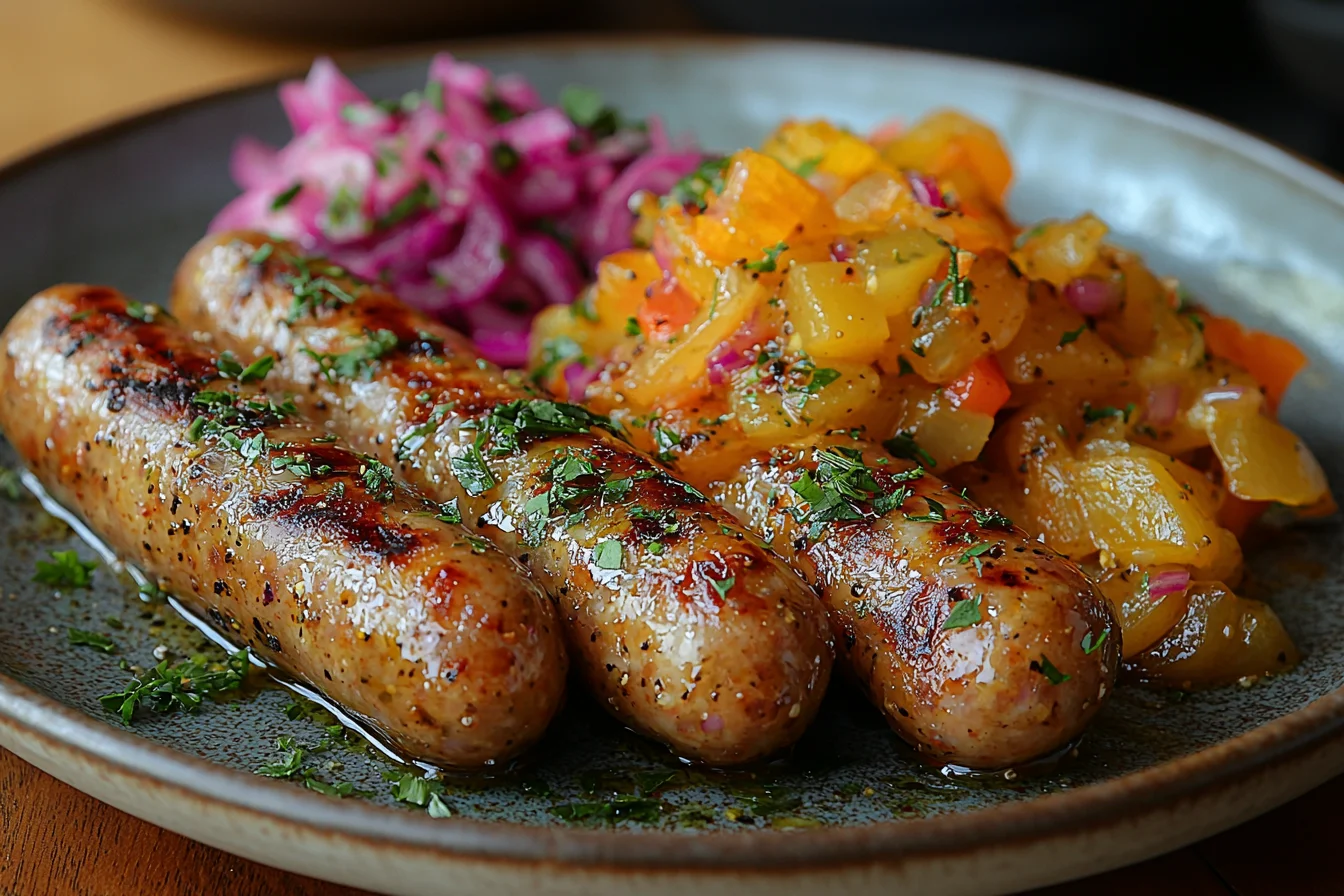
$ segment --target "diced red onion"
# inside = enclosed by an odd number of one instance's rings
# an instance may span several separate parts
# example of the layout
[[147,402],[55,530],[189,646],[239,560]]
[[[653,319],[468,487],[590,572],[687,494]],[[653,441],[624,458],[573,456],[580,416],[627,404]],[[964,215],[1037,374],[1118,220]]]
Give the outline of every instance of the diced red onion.
[[1111,281],[1090,277],[1078,277],[1066,283],[1061,294],[1064,301],[1080,313],[1089,316],[1101,316],[1117,308],[1123,296],[1119,285]]
[[931,176],[912,170],[907,170],[905,175],[915,199],[921,204],[936,209],[945,209],[947,206],[937,179]]
[[1172,383],[1155,386],[1149,390],[1146,412],[1146,421],[1154,425],[1163,426],[1170,424],[1175,418],[1179,410],[1181,392],[1179,384]]
[[567,401],[578,402],[582,400],[585,394],[587,386],[597,377],[601,365],[596,365],[591,368],[581,363],[575,362],[567,366],[564,371],[564,378],[567,390]]
[[549,304],[567,304],[573,301],[583,285],[583,278],[572,255],[552,238],[540,235],[527,235],[518,238],[515,259],[519,271],[533,283],[537,285]]
[[1189,586],[1191,579],[1190,573],[1185,570],[1167,570],[1155,574],[1149,580],[1149,595],[1154,601],[1168,595],[1185,591]]
[[757,332],[757,318],[753,317],[729,337],[714,348],[707,358],[707,378],[711,385],[720,385],[727,381],[733,372],[747,367],[754,363],[755,355],[752,349],[762,340]]
[[699,152],[679,152],[675,153],[651,153],[631,163],[620,176],[616,178],[602,194],[594,211],[592,222],[582,247],[589,264],[595,264],[601,258],[628,245],[634,218],[629,208],[630,197],[641,189],[659,196],[669,191],[676,182],[694,170],[704,157]]
[[439,310],[457,305],[473,304],[483,299],[504,276],[506,268],[503,248],[508,244],[511,233],[510,223],[501,210],[491,201],[482,196],[472,206],[465,223],[461,240],[455,250],[443,258],[430,262],[428,268],[445,288],[444,303]]

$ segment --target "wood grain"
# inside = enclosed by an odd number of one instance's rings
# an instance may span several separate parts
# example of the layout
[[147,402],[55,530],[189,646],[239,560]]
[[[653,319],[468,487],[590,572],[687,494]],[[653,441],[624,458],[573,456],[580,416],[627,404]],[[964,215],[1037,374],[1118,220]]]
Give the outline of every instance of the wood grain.
[[[154,826],[98,802],[0,750],[0,895],[25,896],[144,896],[148,894],[191,894],[195,896],[360,896],[364,892],[329,884],[238,858]],[[1337,807],[1344,799],[1343,776],[1276,811],[1195,846],[1123,869],[1034,892],[1029,896],[1260,896],[1337,894],[1344,891],[1331,860],[1336,834]]]

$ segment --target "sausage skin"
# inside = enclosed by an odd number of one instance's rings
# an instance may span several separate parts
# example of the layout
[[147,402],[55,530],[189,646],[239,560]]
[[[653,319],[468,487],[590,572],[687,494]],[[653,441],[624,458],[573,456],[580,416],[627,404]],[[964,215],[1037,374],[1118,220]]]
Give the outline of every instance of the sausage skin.
[[[1119,668],[1120,630],[1109,604],[1077,566],[1038,543],[1001,516],[977,507],[951,486],[872,445],[846,436],[832,435],[772,450],[748,463],[734,479],[713,489],[715,496],[765,538],[819,589],[835,632],[838,656],[898,734],[932,760],[977,769],[1005,769],[1058,752],[1075,741],[1112,691]],[[806,484],[795,490],[805,472],[816,482],[823,450],[832,458],[861,461],[882,495],[908,489],[906,500],[892,509],[870,507],[856,519],[836,519],[814,526],[807,516]]]
[[435,519],[436,507],[395,479],[390,470],[324,436],[322,430],[252,384],[221,378],[217,358],[162,319],[108,288],[65,284],[35,296],[11,320],[0,339],[0,428],[54,498],[79,513],[109,546],[222,627],[229,638],[343,706],[411,757],[446,766],[477,769],[516,756],[539,738],[562,703],[567,663],[552,605],[515,562],[458,526]]
[[[185,325],[250,358],[269,351],[278,354],[274,376],[355,446],[376,455],[437,500],[457,500],[465,523],[523,562],[557,601],[573,661],[600,702],[622,722],[671,746],[679,755],[721,766],[765,757],[796,740],[814,716],[829,678],[833,654],[824,610],[811,589],[727,512],[610,433],[574,405],[558,405],[487,363],[456,332],[321,260],[304,258],[293,245],[256,234],[234,233],[209,236],[186,257],[175,280],[172,309]],[[516,435],[500,434],[500,421],[518,422]]]

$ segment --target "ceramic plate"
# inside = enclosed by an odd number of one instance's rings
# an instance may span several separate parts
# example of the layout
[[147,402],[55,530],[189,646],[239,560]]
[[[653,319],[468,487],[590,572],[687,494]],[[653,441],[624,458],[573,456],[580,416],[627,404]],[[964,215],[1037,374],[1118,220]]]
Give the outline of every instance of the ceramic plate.
[[[26,498],[1,505],[0,744],[102,800],[202,841],[275,865],[388,893],[627,890],[635,874],[643,892],[807,893],[822,887],[858,892],[998,893],[1102,870],[1189,842],[1263,811],[1344,769],[1344,527],[1336,520],[1289,533],[1251,558],[1252,592],[1271,599],[1307,657],[1297,671],[1266,682],[1187,696],[1121,688],[1071,762],[1034,779],[956,781],[920,764],[885,728],[876,712],[837,686],[822,716],[792,755],[766,767],[723,775],[689,768],[615,726],[579,696],[527,762],[490,780],[445,780],[449,819],[394,802],[387,779],[405,770],[341,729],[324,710],[278,686],[265,686],[196,714],[143,718],[127,729],[101,709],[98,698],[128,681],[119,661],[152,665],[155,649],[219,651],[165,605],[141,602],[129,580],[104,563],[89,588],[61,594],[32,583],[35,562],[52,549],[94,550]],[[1155,101],[1034,71],[917,52],[766,40],[624,40],[471,45],[460,53],[497,71],[520,71],[552,97],[568,82],[589,84],[632,113],[662,115],[673,131],[690,130],[708,147],[727,150],[759,140],[782,117],[824,116],[860,129],[952,104],[992,123],[1008,141],[1019,172],[1011,207],[1021,220],[1092,209],[1112,225],[1118,241],[1145,251],[1159,271],[1180,275],[1207,304],[1296,339],[1314,363],[1289,394],[1283,415],[1311,444],[1338,488],[1344,484],[1344,259],[1344,184],[1249,135]],[[67,279],[111,283],[144,300],[163,300],[176,262],[233,192],[226,165],[231,142],[245,132],[280,141],[288,134],[272,86],[260,86],[153,113],[48,150],[0,174],[0,262],[7,278],[0,320],[41,287]],[[284,735],[308,747],[317,779],[367,792],[339,799],[255,775]],[[420,56],[363,68],[356,80],[374,95],[396,95],[421,83],[427,59]],[[69,626],[110,634],[121,652],[110,656],[66,643]],[[613,798],[626,804],[621,818],[609,818]]]

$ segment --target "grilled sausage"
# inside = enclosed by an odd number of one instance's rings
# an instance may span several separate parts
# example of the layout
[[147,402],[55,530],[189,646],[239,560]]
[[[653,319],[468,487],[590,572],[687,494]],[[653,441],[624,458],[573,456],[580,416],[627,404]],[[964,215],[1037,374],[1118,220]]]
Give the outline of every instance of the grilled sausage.
[[866,443],[835,435],[771,451],[746,465],[738,476],[713,493],[776,548],[821,591],[835,632],[838,655],[898,734],[933,760],[978,769],[1006,768],[1060,751],[1074,742],[1112,689],[1119,667],[1120,630],[1109,604],[1075,565],[1034,541],[999,514],[979,508],[939,479]]
[[109,288],[69,285],[54,288],[31,299],[4,330],[0,369],[0,427],[54,498],[80,513],[117,553],[141,567],[268,662],[324,693],[415,758],[453,767],[480,767],[514,756],[538,739],[561,704],[567,664],[552,605],[515,562],[460,527],[436,520],[437,507],[397,481],[389,469],[332,441],[285,402],[220,375],[216,356]]
[[377,289],[358,283],[323,261],[303,258],[292,245],[244,233],[210,236],[190,253],[177,274],[172,308],[187,326],[212,333],[220,346],[248,354],[277,352],[276,376],[329,418],[333,430],[397,468],[434,498],[457,501],[465,523],[523,562],[558,601],[573,661],[601,702],[621,721],[670,745],[678,754],[717,765],[762,758],[795,740],[814,716],[828,681],[832,652],[823,608],[808,586],[719,507],[614,436],[582,408],[548,401],[476,356],[466,339]]

